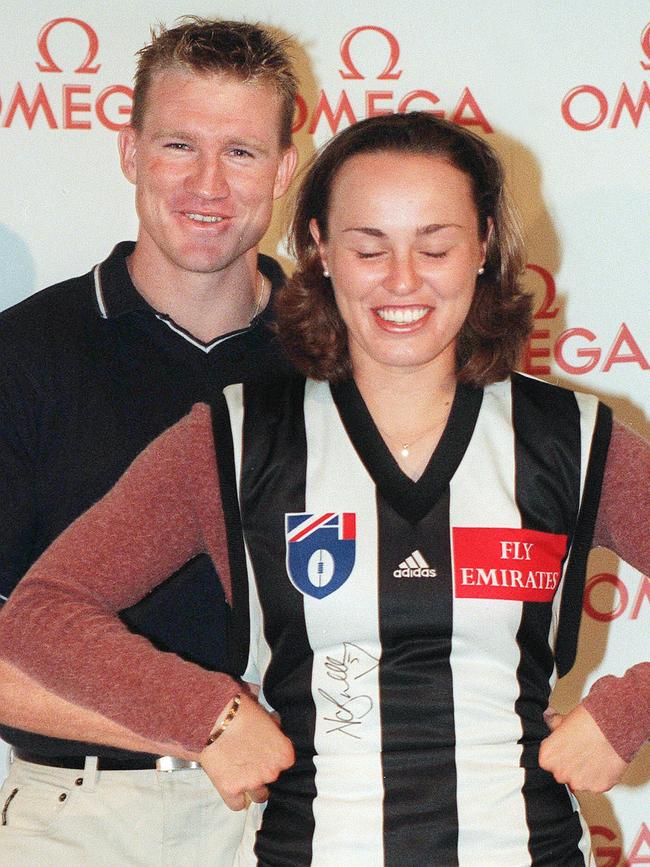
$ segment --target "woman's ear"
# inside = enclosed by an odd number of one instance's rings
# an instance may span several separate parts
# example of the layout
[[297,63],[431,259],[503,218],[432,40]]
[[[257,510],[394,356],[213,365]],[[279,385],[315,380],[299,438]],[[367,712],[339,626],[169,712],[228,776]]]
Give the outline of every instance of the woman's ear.
[[326,245],[322,239],[320,229],[315,218],[312,218],[309,223],[309,230],[318,250],[325,276],[329,276],[327,265]]

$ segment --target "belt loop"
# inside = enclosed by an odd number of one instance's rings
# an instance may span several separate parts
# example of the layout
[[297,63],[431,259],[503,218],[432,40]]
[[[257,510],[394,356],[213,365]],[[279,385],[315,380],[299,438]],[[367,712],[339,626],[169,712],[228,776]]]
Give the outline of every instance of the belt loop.
[[97,779],[97,774],[98,756],[86,756],[83,773],[83,782],[82,789],[86,792],[90,793],[95,791],[95,787]]

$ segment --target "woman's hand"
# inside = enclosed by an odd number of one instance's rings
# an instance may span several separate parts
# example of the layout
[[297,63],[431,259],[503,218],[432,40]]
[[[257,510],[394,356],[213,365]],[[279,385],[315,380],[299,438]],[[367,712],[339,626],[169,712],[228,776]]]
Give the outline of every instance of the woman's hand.
[[613,749],[592,717],[585,708],[579,705],[567,715],[547,711],[545,718],[552,733],[540,744],[539,765],[553,774],[557,782],[567,784],[572,791],[605,792],[619,782],[628,765]]
[[282,732],[277,721],[249,696],[242,692],[240,706],[235,716],[215,742],[204,749],[200,756],[201,765],[231,810],[243,810],[250,801],[261,803],[268,798],[267,784],[276,780],[280,773],[294,763],[295,755],[291,742]]

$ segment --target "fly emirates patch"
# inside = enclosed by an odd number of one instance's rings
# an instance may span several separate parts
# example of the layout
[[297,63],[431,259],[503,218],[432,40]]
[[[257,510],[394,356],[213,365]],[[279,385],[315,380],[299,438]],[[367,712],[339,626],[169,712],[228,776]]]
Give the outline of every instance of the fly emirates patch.
[[456,598],[497,599],[527,602],[548,602],[552,600],[560,580],[563,559],[566,553],[567,535],[516,528],[462,528],[454,527],[452,532],[454,567],[455,592]]

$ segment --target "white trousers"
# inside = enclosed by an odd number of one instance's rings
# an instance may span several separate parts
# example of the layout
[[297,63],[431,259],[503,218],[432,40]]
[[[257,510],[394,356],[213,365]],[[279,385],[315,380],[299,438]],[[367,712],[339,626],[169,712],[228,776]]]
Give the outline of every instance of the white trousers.
[[124,771],[95,771],[95,760],[88,759],[84,770],[53,768],[15,760],[0,791],[0,864],[4,867],[230,867],[241,839],[246,812],[230,812],[202,769],[184,769],[171,772],[152,770]]

